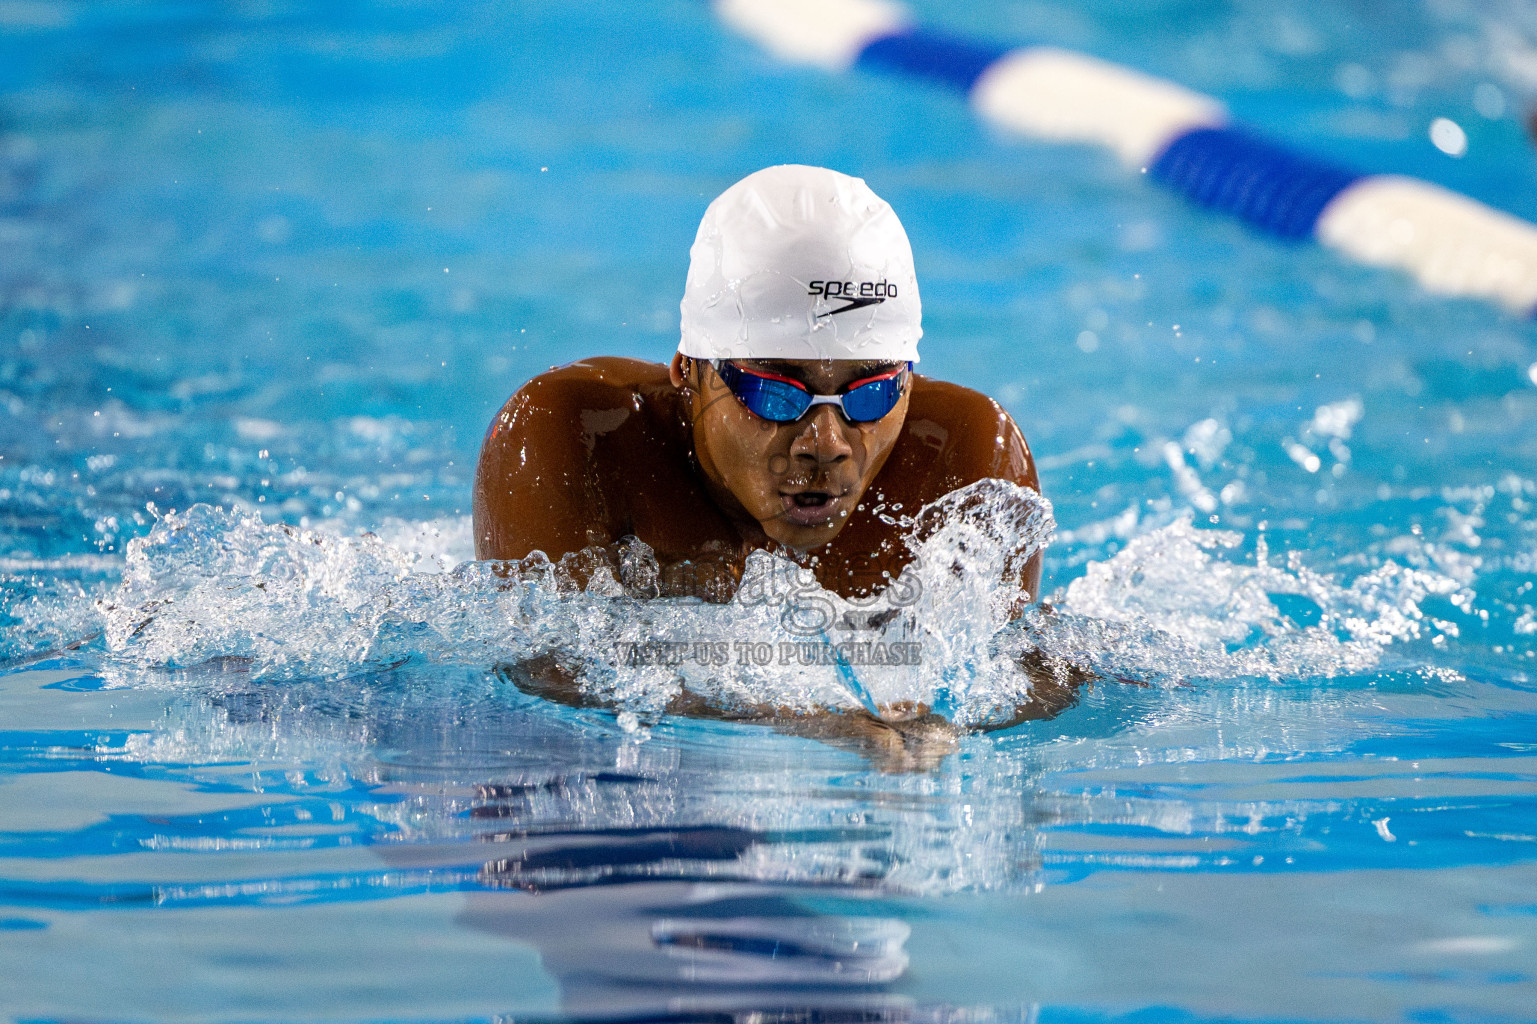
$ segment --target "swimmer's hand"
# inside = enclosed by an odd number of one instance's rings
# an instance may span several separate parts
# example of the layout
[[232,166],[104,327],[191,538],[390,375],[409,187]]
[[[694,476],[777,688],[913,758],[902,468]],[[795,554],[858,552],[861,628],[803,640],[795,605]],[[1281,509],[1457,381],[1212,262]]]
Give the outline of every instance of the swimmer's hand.
[[[883,708],[881,717],[863,710],[803,713],[765,704],[725,710],[684,687],[667,705],[664,713],[702,719],[767,725],[787,734],[811,738],[853,750],[869,758],[880,771],[907,772],[930,770],[955,749],[962,730],[924,706],[904,703]],[[574,669],[550,654],[496,666],[496,673],[526,694],[573,707],[615,709],[614,703],[583,692]]]
[[879,718],[864,710],[796,715],[783,715],[759,720],[784,733],[814,739],[857,752],[868,759],[877,770],[886,773],[910,773],[930,771],[958,748],[958,739],[965,731],[922,705],[885,706]]
[[[704,719],[766,725],[786,734],[810,738],[860,753],[882,772],[904,773],[930,771],[958,747],[959,737],[967,731],[935,713],[926,705],[904,702],[881,707],[879,716],[864,710],[805,713],[765,704],[725,710],[684,687],[665,707],[664,713]],[[983,731],[1007,728],[1025,721],[1051,718],[1077,703],[1079,687],[1094,676],[1086,671],[1034,652],[1018,660],[1032,680],[1031,698],[1009,720],[988,726]],[[526,694],[572,707],[616,710],[614,703],[582,691],[576,667],[548,654],[531,659],[495,666],[496,673]]]

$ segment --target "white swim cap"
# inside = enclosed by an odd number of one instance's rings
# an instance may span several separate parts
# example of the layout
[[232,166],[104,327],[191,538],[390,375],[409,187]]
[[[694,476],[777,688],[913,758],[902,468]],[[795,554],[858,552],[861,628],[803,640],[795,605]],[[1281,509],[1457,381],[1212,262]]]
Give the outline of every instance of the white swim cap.
[[861,180],[828,169],[784,164],[760,170],[726,189],[706,210],[693,245],[681,312],[681,354],[696,358],[849,359],[916,362],[921,328],[921,307],[909,240],[895,212]]

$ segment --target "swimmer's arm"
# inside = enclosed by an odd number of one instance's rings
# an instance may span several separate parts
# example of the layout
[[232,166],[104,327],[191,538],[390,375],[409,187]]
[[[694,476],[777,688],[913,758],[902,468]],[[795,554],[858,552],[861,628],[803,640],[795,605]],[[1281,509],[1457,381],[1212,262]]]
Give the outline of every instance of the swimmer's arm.
[[[985,476],[1006,480],[1040,493],[1041,489],[1034,461],[1022,433],[1010,415],[998,403],[986,398],[989,409],[988,426],[992,428],[988,454],[978,453],[978,462],[989,457],[991,465]],[[1016,581],[1032,603],[1040,601],[1043,575],[1044,551],[1039,549],[1026,561]],[[1015,619],[1024,612],[1027,605],[1023,603],[1013,611]],[[977,435],[979,440],[988,438],[984,433]]]
[[[1040,494],[1039,480],[1033,459],[1021,432],[1008,414],[999,409],[1006,426],[1005,432],[1004,459],[1011,475],[1007,478]],[[1043,581],[1044,549],[1038,549],[1028,560],[1021,574],[1021,587],[1029,596],[1030,602],[1040,602],[1042,595],[1041,590]]]
[[[924,412],[939,405],[943,412],[934,411],[933,418],[947,429],[950,439],[936,468],[945,477],[940,485],[941,493],[947,493],[987,478],[1002,479],[1041,493],[1039,480],[1034,461],[1024,437],[1010,415],[995,401],[977,392],[954,385],[930,382]],[[1034,602],[1040,601],[1045,553],[1039,549],[1026,562],[1015,580]],[[1026,606],[1022,604],[1015,612],[1015,617],[1024,612]]]
[[536,377],[514,394],[496,415],[484,440],[476,469],[473,500],[473,527],[477,559],[519,559],[540,550],[555,562],[567,554],[614,542],[621,535],[605,499],[602,477],[580,429],[582,409],[592,403],[581,382],[564,368]]
[[1030,600],[1038,603],[1041,599],[1041,589],[1043,578],[1044,552],[1039,550],[1033,554],[1028,562],[1022,575],[1022,589],[1030,595]]

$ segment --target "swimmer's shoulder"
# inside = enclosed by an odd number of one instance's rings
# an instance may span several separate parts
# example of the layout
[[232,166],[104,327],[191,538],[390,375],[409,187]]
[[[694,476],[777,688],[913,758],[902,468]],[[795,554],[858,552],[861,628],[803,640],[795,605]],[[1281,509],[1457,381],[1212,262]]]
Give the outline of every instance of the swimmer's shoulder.
[[515,392],[491,420],[477,462],[473,493],[473,513],[477,558],[520,558],[537,549],[553,558],[591,546],[609,543],[632,529],[629,499],[637,473],[658,476],[670,464],[683,464],[683,444],[668,424],[667,403],[676,401],[665,366],[632,359],[597,357],[555,367],[532,378]]
[[932,489],[942,494],[985,478],[1005,479],[1038,489],[1035,466],[1027,444],[1017,425],[999,403],[981,392],[960,385],[915,374],[902,441],[903,462],[915,468],[921,465]]
[[493,419],[485,439],[488,444],[503,438],[521,441],[530,430],[538,434],[542,443],[556,442],[552,427],[564,441],[590,441],[627,425],[637,415],[649,420],[670,411],[674,393],[666,365],[632,358],[601,356],[576,361],[539,373],[514,392]]
[[637,393],[644,395],[664,385],[670,385],[667,367],[662,364],[625,357],[597,356],[556,366],[531,378],[512,395],[507,404],[522,407],[547,407],[566,413],[590,403],[612,406],[615,402],[629,404]]

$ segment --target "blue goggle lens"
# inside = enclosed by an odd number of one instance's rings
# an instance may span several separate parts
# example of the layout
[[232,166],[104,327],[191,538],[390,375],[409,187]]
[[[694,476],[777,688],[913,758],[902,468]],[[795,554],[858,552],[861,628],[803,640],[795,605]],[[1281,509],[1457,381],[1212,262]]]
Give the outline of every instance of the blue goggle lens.
[[841,396],[844,415],[853,422],[868,422],[881,419],[889,413],[900,400],[903,388],[903,374],[871,382],[852,389]]
[[777,422],[792,422],[799,419],[810,408],[812,396],[806,391],[785,382],[752,374],[726,363],[721,375],[733,393],[749,411],[762,418]]
[[[712,363],[725,384],[749,411],[761,418],[775,422],[793,422],[803,417],[813,404],[813,396],[802,386],[744,369],[724,360]],[[872,422],[883,418],[895,408],[902,396],[905,376],[911,369],[910,362],[901,373],[863,384],[835,397],[845,418],[853,422]]]

